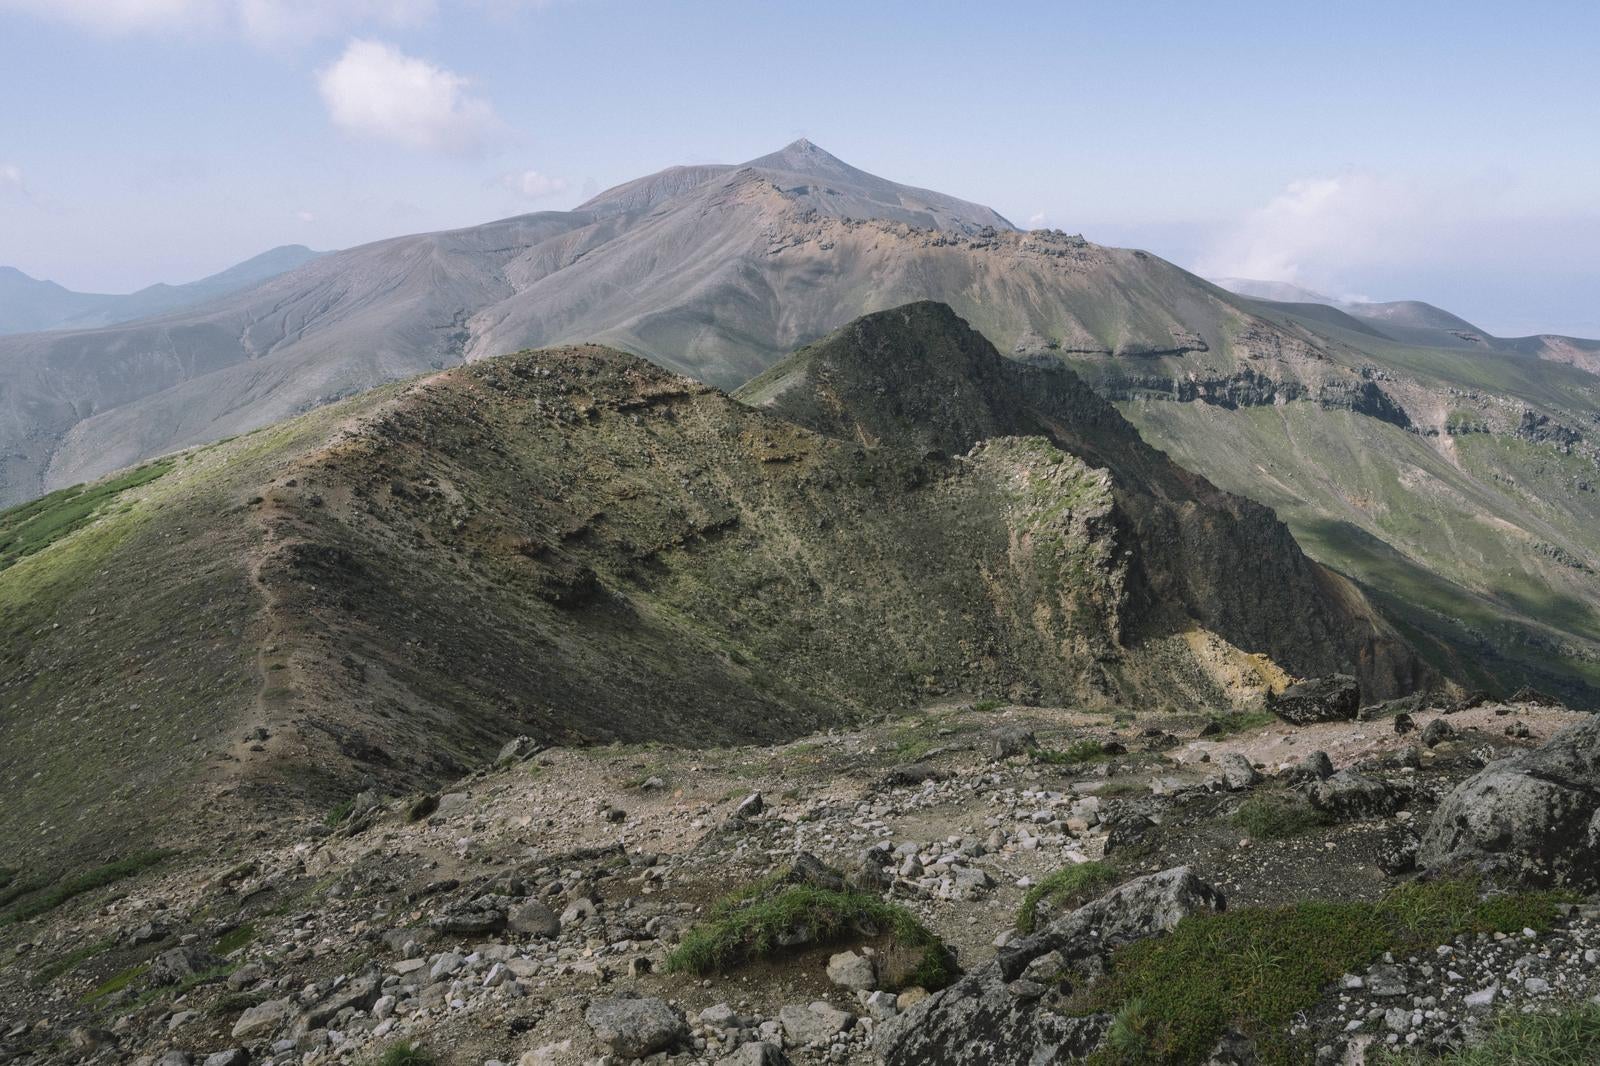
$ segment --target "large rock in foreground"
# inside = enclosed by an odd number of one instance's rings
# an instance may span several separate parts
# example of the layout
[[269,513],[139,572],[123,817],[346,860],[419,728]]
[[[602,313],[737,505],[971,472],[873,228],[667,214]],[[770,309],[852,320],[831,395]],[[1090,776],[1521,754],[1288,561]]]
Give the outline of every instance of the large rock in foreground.
[[598,1041],[624,1060],[641,1058],[671,1046],[686,1034],[685,1022],[678,1012],[661,999],[622,993],[611,997],[592,1001],[585,1013],[585,1019]]
[[1073,1017],[1058,1011],[1053,978],[1070,969],[1096,969],[1114,947],[1173,929],[1182,918],[1200,912],[1222,910],[1225,904],[1220,893],[1183,866],[1130,881],[1052,923],[1043,931],[1008,943],[992,962],[882,1025],[873,1043],[886,1066],[1027,1066],[1032,1063],[1063,1061],[1089,1053],[1100,1044],[1110,1023],[1110,1016]]
[[1356,718],[1360,704],[1360,689],[1356,678],[1342,674],[1334,674],[1326,677],[1308,679],[1286,688],[1282,693],[1269,697],[1268,708],[1287,723],[1303,725],[1326,721],[1349,720]]
[[1418,862],[1429,869],[1438,869],[1469,864],[1497,876],[1540,885],[1560,884],[1588,888],[1600,883],[1600,717],[1564,729],[1539,748],[1495,762],[1457,786],[1437,809],[1422,839]]

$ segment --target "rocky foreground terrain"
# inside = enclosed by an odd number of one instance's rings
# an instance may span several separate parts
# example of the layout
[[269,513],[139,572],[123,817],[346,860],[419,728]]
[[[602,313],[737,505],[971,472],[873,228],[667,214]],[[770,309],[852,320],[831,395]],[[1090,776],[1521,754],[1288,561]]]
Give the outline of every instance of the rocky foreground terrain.
[[495,760],[436,792],[397,795],[370,788],[315,821],[258,827],[224,824],[67,885],[29,889],[30,870],[8,871],[0,938],[0,1061],[155,1064],[332,1063],[840,1063],[1219,1062],[1411,1063],[1505,1031],[1528,1011],[1586,1011],[1600,996],[1600,899],[1594,891],[1600,776],[1596,720],[1526,695],[1514,703],[1397,701],[1356,711],[1353,685],[1336,677],[1287,689],[1260,710],[1222,715],[1078,710],[951,700],[779,745],[694,749],[645,745],[550,749],[515,740]]

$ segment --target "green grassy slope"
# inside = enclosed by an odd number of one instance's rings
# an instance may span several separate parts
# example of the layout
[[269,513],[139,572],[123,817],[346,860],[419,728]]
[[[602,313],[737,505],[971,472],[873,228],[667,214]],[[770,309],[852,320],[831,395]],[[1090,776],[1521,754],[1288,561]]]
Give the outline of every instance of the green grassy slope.
[[[0,515],[0,528],[53,535],[33,537],[31,550],[0,571],[0,786],[8,796],[0,826],[0,851],[52,869],[42,857],[80,848],[114,856],[149,839],[176,811],[196,805],[196,783],[226,765],[258,688],[255,642],[259,597],[251,587],[247,558],[257,536],[245,505],[258,482],[289,453],[328,431],[328,414],[318,413],[297,422],[180,456],[75,492],[55,495]],[[78,514],[78,501],[98,500],[90,514]]]

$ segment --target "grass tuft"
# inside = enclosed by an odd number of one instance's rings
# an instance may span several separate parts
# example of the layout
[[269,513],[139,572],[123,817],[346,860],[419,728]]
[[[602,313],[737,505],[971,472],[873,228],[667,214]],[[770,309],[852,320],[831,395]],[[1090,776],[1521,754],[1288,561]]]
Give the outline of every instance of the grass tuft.
[[1232,817],[1233,824],[1257,839],[1280,839],[1290,837],[1328,824],[1328,818],[1302,797],[1295,794],[1269,794],[1254,796],[1244,801]]
[[1140,1063],[1149,1061],[1154,1040],[1156,1024],[1142,999],[1135,998],[1125,1002],[1115,1015],[1105,1038],[1105,1047],[1114,1060],[1120,1063]]
[[1106,756],[1101,741],[1086,739],[1074,743],[1064,750],[1050,749],[1040,749],[1032,753],[1033,761],[1040,764],[1059,766],[1075,766],[1094,761]]
[[122,971],[103,982],[84,996],[82,1001],[89,1003],[118,993],[143,976],[149,970],[149,962],[134,965]]
[[353,800],[347,799],[337,804],[326,813],[323,822],[324,826],[333,830],[348,820],[354,805]]
[[1092,861],[1068,866],[1055,872],[1029,888],[1019,909],[1016,921],[1016,929],[1024,934],[1034,932],[1038,909],[1041,903],[1048,902],[1054,910],[1061,911],[1084,903],[1118,880],[1119,875],[1113,867],[1104,863]]
[[904,984],[935,990],[948,984],[954,977],[954,965],[942,941],[907,910],[864,893],[824,889],[806,885],[784,885],[781,874],[739,890],[715,905],[705,921],[689,930],[667,960],[668,971],[706,974],[778,955],[786,950],[781,941],[801,928],[810,933],[803,947],[833,944],[886,934],[896,948],[921,952],[921,958]]
[[242,948],[255,940],[258,934],[257,927],[252,923],[247,922],[236,927],[222,935],[215,943],[213,950],[218,956],[226,956]]
[[368,1060],[371,1066],[434,1066],[438,1061],[432,1052],[422,1045],[413,1041],[403,1040],[388,1046],[375,1058]]
[[1208,717],[1208,724],[1213,727],[1207,736],[1228,736],[1252,731],[1275,723],[1279,720],[1269,711],[1244,711],[1221,714],[1213,714]]

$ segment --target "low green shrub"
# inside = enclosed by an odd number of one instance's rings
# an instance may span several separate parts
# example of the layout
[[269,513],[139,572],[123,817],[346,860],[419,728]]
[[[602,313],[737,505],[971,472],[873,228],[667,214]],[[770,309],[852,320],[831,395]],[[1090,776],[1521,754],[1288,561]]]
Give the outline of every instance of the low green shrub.
[[781,875],[737,891],[714,906],[704,921],[689,930],[666,960],[670,971],[703,974],[778,955],[785,950],[780,941],[799,927],[809,931],[808,945],[825,945],[883,935],[898,949],[922,952],[919,961],[905,983],[933,990],[944,987],[954,976],[953,962],[942,941],[905,909],[864,893],[825,889],[807,885],[785,885]]
[[1073,766],[1083,764],[1104,757],[1105,753],[1101,741],[1086,739],[1074,743],[1064,750],[1050,749],[1038,749],[1032,753],[1033,761],[1039,764],[1061,766]]
[[1255,1039],[1264,1064],[1302,1062],[1305,1049],[1296,1047],[1287,1031],[1296,1015],[1316,1004],[1324,989],[1342,974],[1365,966],[1386,951],[1413,953],[1428,950],[1459,935],[1549,927],[1559,895],[1539,892],[1481,898],[1479,883],[1469,880],[1409,883],[1375,902],[1305,902],[1283,907],[1254,907],[1186,918],[1168,935],[1135,942],[1114,951],[1107,974],[1082,995],[1087,1009],[1117,1012],[1137,1003],[1140,1017],[1154,1020],[1139,1027],[1146,1038],[1144,1051],[1132,1058],[1110,1046],[1098,1056],[1101,1063],[1187,1063],[1204,1061],[1219,1037],[1231,1027]]
[[214,944],[213,951],[220,956],[225,956],[247,945],[256,939],[258,931],[255,925],[247,922],[235,927],[224,934]]
[[151,482],[167,473],[175,464],[175,460],[166,459],[147,464],[114,479],[90,486],[77,485],[54,492],[25,504],[0,512],[0,572],[22,558],[39,551],[89,522],[104,504],[126,490]]
[[1207,736],[1228,736],[1252,731],[1272,724],[1278,721],[1275,715],[1266,711],[1239,711],[1226,713],[1208,715],[1208,726],[1205,732]]
[[390,1045],[375,1058],[370,1060],[371,1066],[435,1066],[437,1060],[433,1053],[420,1044],[412,1041],[401,1041]]
[[1290,837],[1328,824],[1328,819],[1298,794],[1264,793],[1246,799],[1232,817],[1232,823],[1251,836],[1262,839],[1280,839]]

